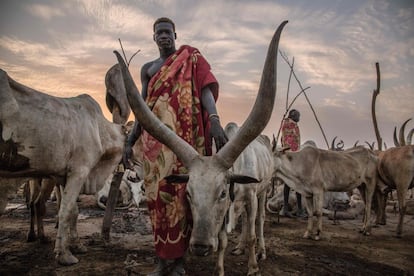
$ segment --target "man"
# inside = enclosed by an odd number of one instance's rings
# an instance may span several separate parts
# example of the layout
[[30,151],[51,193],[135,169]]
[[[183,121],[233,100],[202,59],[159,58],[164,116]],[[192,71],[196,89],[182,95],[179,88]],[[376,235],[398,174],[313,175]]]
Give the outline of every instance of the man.
[[[218,96],[218,83],[211,71],[208,63],[196,48],[184,44],[176,51],[175,42],[176,36],[174,23],[170,19],[163,17],[156,20],[153,26],[153,38],[159,49],[160,57],[144,65],[141,70],[142,96],[155,115],[182,138],[194,147],[202,155],[212,155],[211,139],[213,138],[218,151],[228,140],[221,125],[217,112],[215,102]],[[132,147],[138,139],[144,162],[144,183],[154,236],[156,256],[160,259],[152,275],[181,275],[185,273],[183,266],[183,257],[188,247],[191,234],[192,221],[191,212],[186,196],[186,184],[167,184],[163,177],[173,174],[186,173],[187,170],[172,152],[172,151],[149,135],[136,121],[132,132],[128,139],[124,161],[130,159],[132,152]]]
[[[300,131],[298,125],[300,118],[300,112],[295,109],[290,110],[287,118],[283,122],[281,130],[282,131],[281,142],[283,148],[289,147],[291,151],[295,151],[299,150],[300,144]],[[293,217],[288,208],[289,204],[289,199],[290,187],[284,183],[284,201],[283,208],[281,211],[281,215],[287,217]],[[296,215],[299,217],[306,217],[305,211],[302,207],[301,194],[296,192],[297,204],[297,211]]]

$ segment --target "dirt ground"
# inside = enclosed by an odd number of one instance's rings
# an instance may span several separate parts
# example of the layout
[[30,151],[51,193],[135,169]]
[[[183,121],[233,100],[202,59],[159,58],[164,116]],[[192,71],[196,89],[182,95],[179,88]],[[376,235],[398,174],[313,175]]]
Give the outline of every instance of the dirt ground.
[[[45,220],[45,229],[52,242],[44,244],[39,242],[27,243],[26,236],[29,226],[29,213],[22,198],[16,198],[9,204],[7,213],[0,217],[0,275],[138,275],[152,268],[155,259],[149,222],[145,207],[115,211],[111,232],[111,240],[107,245],[101,240],[100,235],[104,212],[95,206],[93,197],[81,196],[79,204],[80,212],[78,223],[79,236],[88,249],[87,253],[76,256],[81,260],[78,264],[67,267],[58,265],[55,261],[53,251],[56,232],[55,225],[56,203],[49,201],[47,205],[47,216]],[[266,214],[265,231],[267,258],[259,262],[261,275],[414,275],[414,221],[412,215],[406,215],[402,239],[395,238],[397,218],[396,214],[388,213],[387,225],[373,228],[371,236],[363,236],[358,232],[362,224],[361,219],[340,221],[336,225],[324,216],[324,231],[321,241],[315,241],[302,238],[306,225],[306,220],[298,218],[278,218],[273,214]],[[233,256],[230,252],[234,246],[239,232],[237,230],[229,236],[229,245],[225,260],[225,275],[247,275],[247,253],[240,256]],[[216,255],[202,258],[188,255],[186,259],[186,267],[187,275],[214,275]]]

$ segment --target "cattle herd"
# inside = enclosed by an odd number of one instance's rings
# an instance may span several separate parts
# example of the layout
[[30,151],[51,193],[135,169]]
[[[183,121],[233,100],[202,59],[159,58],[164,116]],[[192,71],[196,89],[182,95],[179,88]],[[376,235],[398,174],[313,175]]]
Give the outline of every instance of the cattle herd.
[[[231,122],[224,128],[230,140],[219,152],[210,156],[200,156],[196,151],[160,122],[145,105],[121,56],[117,52],[118,64],[112,67],[106,79],[108,107],[114,115],[113,122],[109,122],[104,116],[97,102],[87,95],[82,95],[72,98],[58,98],[42,93],[16,82],[4,71],[0,70],[0,215],[4,213],[9,195],[13,193],[25,182],[28,207],[31,213],[28,241],[47,238],[44,234],[42,218],[45,212],[45,204],[53,189],[58,200],[57,231],[54,250],[57,262],[62,265],[75,265],[79,259],[72,254],[87,251],[86,247],[81,243],[77,232],[78,196],[83,192],[97,195],[97,204],[104,209],[113,173],[121,161],[127,134],[125,123],[131,108],[136,118],[148,132],[171,149],[188,169],[188,175],[170,175],[166,181],[186,182],[193,219],[193,226],[189,251],[196,256],[205,256],[217,251],[217,273],[224,276],[224,254],[228,243],[227,234],[241,218],[242,232],[233,253],[240,254],[248,247],[248,275],[259,274],[258,260],[267,258],[263,227],[266,208],[277,213],[280,207],[280,193],[275,193],[275,180],[286,184],[303,195],[308,216],[308,221],[303,237],[318,240],[322,237],[322,216],[328,208],[327,195],[337,194],[348,195],[357,188],[364,203],[361,235],[371,235],[371,209],[375,212],[377,224],[386,224],[385,207],[388,193],[393,190],[397,191],[399,213],[397,236],[402,237],[407,193],[414,185],[414,145],[404,144],[382,151],[376,151],[360,146],[340,151],[320,149],[310,142],[304,144],[300,151],[290,152],[285,149],[273,149],[269,138],[261,134],[269,120],[274,106],[276,87],[276,64],[279,40],[286,21],[277,28],[269,46],[257,99],[245,123],[240,127]],[[145,197],[142,188],[142,173],[139,164],[134,170],[125,173],[121,185],[124,207],[134,202],[137,206]],[[34,229],[37,224],[37,235]]]

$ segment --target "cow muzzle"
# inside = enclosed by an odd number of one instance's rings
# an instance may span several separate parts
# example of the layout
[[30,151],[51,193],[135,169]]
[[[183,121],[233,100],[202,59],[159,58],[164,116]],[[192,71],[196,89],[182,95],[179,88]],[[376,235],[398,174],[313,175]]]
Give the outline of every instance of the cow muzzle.
[[197,256],[199,256],[204,257],[209,255],[213,252],[213,248],[211,245],[201,244],[191,244],[190,247],[190,252]]

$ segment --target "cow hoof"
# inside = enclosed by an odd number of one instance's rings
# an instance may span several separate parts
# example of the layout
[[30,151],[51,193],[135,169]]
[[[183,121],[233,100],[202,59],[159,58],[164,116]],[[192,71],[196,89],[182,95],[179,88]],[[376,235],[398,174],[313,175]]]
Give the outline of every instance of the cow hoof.
[[258,253],[256,257],[258,261],[263,260],[267,259],[266,258],[266,253],[260,252],[262,253]]
[[261,274],[258,267],[256,266],[254,267],[249,269],[248,274],[246,275],[251,276],[260,276]]
[[315,242],[316,241],[319,241],[320,239],[320,235],[319,237],[318,235],[314,237]]
[[70,253],[61,253],[56,255],[56,259],[60,265],[63,265],[68,266],[73,265],[79,262],[79,260],[69,252]]
[[308,232],[304,232],[306,233],[303,235],[303,238],[307,239],[311,239],[311,237]]
[[231,255],[235,255],[238,256],[244,254],[244,250],[243,250],[239,248],[234,248],[236,249],[233,249],[231,253],[233,254]]
[[77,243],[78,244],[74,244],[70,246],[70,250],[75,253],[80,254],[85,253],[87,252],[87,248],[83,244]]

